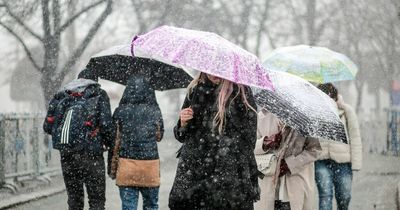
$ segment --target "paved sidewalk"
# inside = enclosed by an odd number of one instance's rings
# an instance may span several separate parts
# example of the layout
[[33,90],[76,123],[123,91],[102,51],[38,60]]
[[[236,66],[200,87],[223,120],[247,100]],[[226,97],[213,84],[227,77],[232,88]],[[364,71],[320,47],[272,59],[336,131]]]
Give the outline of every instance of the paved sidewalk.
[[397,204],[398,188],[400,181],[400,157],[378,155],[376,154],[364,154],[363,161],[363,167],[361,171],[354,173],[353,180],[352,198],[351,205],[351,209],[358,210],[358,209],[363,210],[394,210],[398,209]]
[[62,178],[61,174],[56,176],[51,177],[51,182],[49,183],[42,180],[28,180],[21,182],[17,193],[13,194],[11,190],[3,188],[4,189],[0,189],[0,209],[6,209],[14,207],[14,206],[30,202],[34,200],[42,199],[46,197],[53,196],[57,194],[65,192],[65,186],[60,184],[62,182]]
[[[353,182],[353,193],[350,210],[393,210],[397,209],[396,203],[397,197],[397,189],[400,182],[400,157],[386,156],[375,154],[364,154],[363,169],[354,173]],[[167,140],[159,144],[161,164],[161,176],[160,201],[159,199],[160,210],[168,209],[168,198],[170,189],[174,178],[177,161],[175,157],[175,153],[179,145],[169,140]],[[67,197],[65,191],[52,196],[20,205],[9,209],[18,210],[43,209],[67,209],[67,205],[66,201]],[[118,189],[115,185],[114,181],[108,178],[107,181],[107,196],[106,209],[120,209],[120,201]],[[58,183],[58,187],[64,187],[62,180]],[[141,209],[141,201],[138,208]],[[87,210],[87,199],[85,205]],[[0,203],[4,203],[2,198]]]
[[[1,192],[0,190],[0,209],[24,210],[43,209],[47,209],[52,210],[56,209],[61,210],[68,209],[67,202],[67,197],[64,184],[61,176],[57,179],[54,179],[51,185],[44,186],[31,189],[32,193],[21,193],[14,195],[7,191]],[[177,161],[175,152],[178,150],[179,146],[176,142],[165,139],[159,145],[160,158],[161,162],[161,183],[159,197],[160,197],[159,204],[160,210],[168,209],[168,196],[174,179]],[[118,188],[115,184],[115,181],[107,177],[106,188],[106,209],[114,210],[121,209],[121,205]],[[85,195],[85,209],[88,209],[87,195]],[[142,202],[140,197],[139,202],[138,209],[142,209]]]

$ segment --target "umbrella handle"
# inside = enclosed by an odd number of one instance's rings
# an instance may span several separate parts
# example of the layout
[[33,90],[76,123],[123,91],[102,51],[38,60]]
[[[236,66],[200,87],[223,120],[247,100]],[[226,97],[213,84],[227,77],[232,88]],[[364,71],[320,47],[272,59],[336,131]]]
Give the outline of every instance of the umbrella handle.
[[140,37],[137,35],[135,35],[132,40],[131,43],[131,53],[132,57],[135,57],[134,52],[134,41],[138,38]]

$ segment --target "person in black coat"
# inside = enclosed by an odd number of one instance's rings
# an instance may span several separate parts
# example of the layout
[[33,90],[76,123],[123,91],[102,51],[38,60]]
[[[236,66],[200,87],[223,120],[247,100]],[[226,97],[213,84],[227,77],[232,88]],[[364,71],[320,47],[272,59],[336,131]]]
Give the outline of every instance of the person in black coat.
[[116,183],[119,187],[122,204],[122,209],[136,209],[140,192],[143,198],[143,209],[158,209],[158,197],[160,181],[160,166],[157,142],[161,141],[164,132],[162,115],[156,99],[155,93],[148,81],[140,77],[132,77],[129,80],[119,105],[115,111],[113,118],[118,127],[120,144],[117,147],[119,157],[118,162],[118,168],[116,174]]
[[106,92],[100,88],[100,84],[92,80],[80,78],[72,81],[59,90],[50,102],[49,107],[43,126],[44,131],[52,136],[53,148],[60,151],[61,167],[68,197],[68,203],[69,209],[76,210],[83,210],[84,206],[84,186],[86,187],[90,209],[97,210],[103,210],[105,207],[105,192],[106,188],[105,177],[105,165],[103,156],[103,152],[110,146],[115,134],[115,130],[113,125],[109,98]]
[[180,118],[174,129],[175,138],[183,144],[179,152],[179,161],[176,175],[169,199],[169,206],[171,210],[186,209],[253,209],[253,203],[259,199],[258,172],[253,151],[255,147],[257,119],[255,110],[256,106],[250,88],[213,76],[202,73],[188,87],[189,92],[185,100],[180,113]]

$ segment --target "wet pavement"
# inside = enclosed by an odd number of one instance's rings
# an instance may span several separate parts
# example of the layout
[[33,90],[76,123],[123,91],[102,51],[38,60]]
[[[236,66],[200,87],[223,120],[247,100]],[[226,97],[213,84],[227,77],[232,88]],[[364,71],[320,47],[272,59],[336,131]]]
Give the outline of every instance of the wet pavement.
[[[374,154],[364,154],[363,169],[354,173],[353,182],[353,191],[350,209],[357,210],[392,210],[396,209],[397,189],[400,179],[400,157],[386,156]],[[159,197],[160,197],[159,204],[161,210],[168,209],[168,198],[170,189],[172,185],[175,174],[177,161],[175,157],[175,153],[179,146],[178,144],[167,141],[159,145],[161,164],[161,185]],[[12,208],[14,210],[49,209],[67,209],[67,197],[65,192],[61,193]],[[120,209],[120,202],[118,189],[115,185],[114,181],[108,178],[107,181],[107,190],[106,194],[107,200],[106,205],[106,209]],[[85,209],[88,209],[87,204],[87,199],[86,197]],[[140,200],[138,209],[142,209]]]

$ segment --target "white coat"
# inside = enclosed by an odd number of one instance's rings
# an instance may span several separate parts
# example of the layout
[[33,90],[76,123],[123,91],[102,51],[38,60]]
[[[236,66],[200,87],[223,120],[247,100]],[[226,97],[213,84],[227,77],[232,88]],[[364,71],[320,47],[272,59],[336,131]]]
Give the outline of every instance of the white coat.
[[[281,146],[276,152],[282,149],[283,145],[287,144],[287,150],[283,156],[289,168],[290,173],[286,175],[286,185],[289,201],[291,206],[291,210],[314,210],[315,196],[317,193],[315,189],[314,168],[314,161],[317,160],[317,150],[321,150],[318,139],[303,136],[292,129],[289,129],[288,132],[283,132]],[[262,148],[263,140],[265,136],[269,136],[277,133],[279,120],[274,115],[264,110],[258,113],[258,137],[255,150],[255,155],[265,153]],[[266,176],[262,179],[259,179],[259,183],[261,191],[260,200],[255,203],[255,210],[274,210],[274,203],[276,199],[276,190],[272,176]]]

